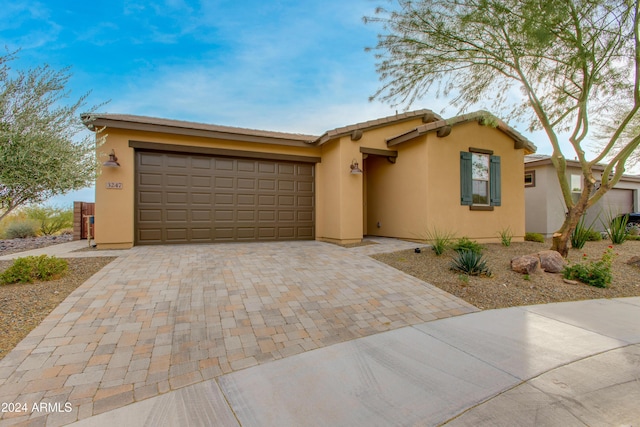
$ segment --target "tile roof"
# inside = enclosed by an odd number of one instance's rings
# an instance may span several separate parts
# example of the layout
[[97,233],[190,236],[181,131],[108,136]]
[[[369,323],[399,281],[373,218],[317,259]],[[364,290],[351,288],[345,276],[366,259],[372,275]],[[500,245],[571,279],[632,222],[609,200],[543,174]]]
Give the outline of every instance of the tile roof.
[[525,148],[529,153],[534,153],[538,149],[532,142],[506,123],[492,114],[486,111],[481,110],[476,112],[461,115],[448,119],[442,119],[422,125],[416,128],[397,136],[388,139],[387,142],[390,147],[412,139],[424,134],[460,124],[475,121],[495,127],[515,140],[517,145],[521,146],[517,148]]

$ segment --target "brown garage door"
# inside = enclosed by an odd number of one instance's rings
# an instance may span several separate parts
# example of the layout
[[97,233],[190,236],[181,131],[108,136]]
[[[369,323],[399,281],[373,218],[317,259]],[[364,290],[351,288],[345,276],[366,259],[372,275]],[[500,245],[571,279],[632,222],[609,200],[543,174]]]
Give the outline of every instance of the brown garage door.
[[625,189],[611,189],[594,205],[589,208],[585,216],[585,222],[587,226],[593,224],[593,228],[598,231],[604,231],[604,227],[601,222],[607,222],[608,217],[620,214],[633,212],[633,190]]
[[209,242],[314,239],[314,163],[265,160],[145,151],[136,151],[136,244],[188,243]]

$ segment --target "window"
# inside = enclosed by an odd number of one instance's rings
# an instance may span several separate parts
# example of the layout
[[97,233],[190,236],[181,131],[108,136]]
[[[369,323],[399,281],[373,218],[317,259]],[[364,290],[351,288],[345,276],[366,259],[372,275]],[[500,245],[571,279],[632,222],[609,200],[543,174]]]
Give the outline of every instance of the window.
[[472,153],[472,205],[489,205],[489,163],[490,159],[488,154]]
[[525,171],[524,177],[524,181],[525,187],[535,187],[535,171]]
[[480,210],[492,210],[494,206],[501,206],[501,187],[500,156],[493,156],[491,151],[479,149],[470,148],[468,152],[460,152],[460,158],[461,188],[461,204],[470,206],[471,209]]
[[579,175],[573,175],[572,173],[570,183],[572,192],[580,193],[582,190],[582,177]]

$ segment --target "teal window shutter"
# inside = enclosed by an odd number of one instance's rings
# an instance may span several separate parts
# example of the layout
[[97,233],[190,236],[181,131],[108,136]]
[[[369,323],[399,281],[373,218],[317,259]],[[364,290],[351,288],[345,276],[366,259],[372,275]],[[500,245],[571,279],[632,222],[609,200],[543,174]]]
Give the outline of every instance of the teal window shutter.
[[501,168],[500,164],[501,162],[499,156],[490,156],[490,206],[501,206]]
[[472,205],[472,159],[472,154],[468,152],[460,152],[460,177],[461,199],[461,205]]

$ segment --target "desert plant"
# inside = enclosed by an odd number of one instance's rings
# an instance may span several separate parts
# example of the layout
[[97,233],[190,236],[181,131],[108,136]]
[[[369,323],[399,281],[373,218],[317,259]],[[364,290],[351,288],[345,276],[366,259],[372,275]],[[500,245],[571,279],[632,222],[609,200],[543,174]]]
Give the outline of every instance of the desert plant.
[[73,209],[64,209],[59,207],[43,206],[28,206],[24,211],[27,217],[38,222],[40,227],[40,232],[45,235],[51,235],[65,228],[73,227]]
[[475,241],[473,241],[466,237],[462,237],[455,242],[452,247],[457,252],[469,251],[474,252],[478,254],[482,253],[484,247]]
[[4,233],[6,238],[11,239],[17,238],[36,237],[38,229],[38,225],[35,221],[27,219],[11,221],[7,226]]
[[43,255],[39,256],[32,256],[17,258],[9,268],[0,274],[0,284],[27,283],[31,283],[35,280],[42,280],[46,281],[54,279],[65,273],[68,267],[68,263],[66,260],[57,258],[52,256]]
[[431,246],[436,255],[440,255],[450,246],[453,234],[449,232],[443,232],[434,228],[433,231],[427,231],[427,239],[431,242]]
[[628,217],[627,215],[621,215],[614,217],[610,211],[606,218],[605,217],[606,225],[604,222],[603,225],[607,231],[607,233],[613,244],[621,244],[627,239],[629,232],[627,229]]
[[450,266],[450,269],[461,272],[465,274],[474,276],[481,275],[491,276],[491,272],[486,263],[481,253],[470,250],[462,250],[457,252],[457,256],[453,260]]
[[587,234],[587,240],[590,241],[601,241],[602,239],[602,233],[598,231],[594,230],[589,230]]
[[524,240],[526,241],[530,241],[535,242],[544,243],[544,239],[545,240],[543,235],[539,233],[532,233],[526,232],[525,235]]
[[608,287],[612,280],[612,274],[611,270],[614,254],[611,246],[609,246],[602,256],[600,260],[587,262],[587,256],[583,254],[583,263],[579,263],[567,266],[563,271],[563,276],[567,279],[578,280],[586,284],[597,287],[604,288]]
[[571,235],[571,242],[572,248],[577,249],[582,249],[587,241],[592,230],[592,227],[585,226],[585,218],[586,217],[582,216]]
[[512,237],[513,239],[513,234],[509,227],[506,228],[499,231],[499,237],[500,235],[502,245],[506,247],[509,247],[511,243]]

